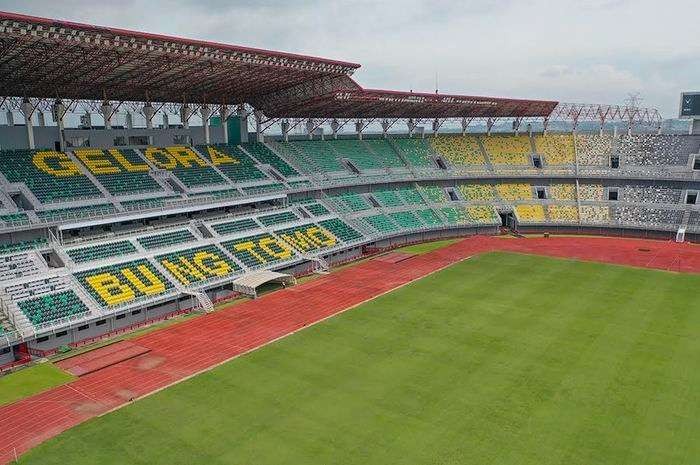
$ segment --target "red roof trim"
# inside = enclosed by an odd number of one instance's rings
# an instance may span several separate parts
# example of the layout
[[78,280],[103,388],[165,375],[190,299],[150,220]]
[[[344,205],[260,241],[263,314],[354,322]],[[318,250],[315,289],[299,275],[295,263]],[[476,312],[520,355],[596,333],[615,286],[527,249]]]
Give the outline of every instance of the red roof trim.
[[254,53],[284,58],[312,61],[357,69],[361,67],[361,64],[298,54],[256,48],[191,39],[172,36],[148,33],[124,29],[107,27],[53,19],[0,11],[0,20],[10,20],[31,23],[85,30],[110,32],[115,35],[120,35],[129,36],[146,39],[151,39],[183,43],[189,45],[203,46],[244,53]]

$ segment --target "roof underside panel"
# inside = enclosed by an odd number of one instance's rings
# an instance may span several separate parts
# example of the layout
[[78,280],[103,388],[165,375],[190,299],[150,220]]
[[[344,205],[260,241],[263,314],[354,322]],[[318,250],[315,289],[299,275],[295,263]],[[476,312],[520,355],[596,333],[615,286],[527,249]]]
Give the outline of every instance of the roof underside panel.
[[7,96],[48,97],[59,96],[63,98],[102,99],[105,95],[114,100],[143,100],[171,102],[243,103],[258,96],[288,88],[323,76],[350,75],[359,65],[326,59],[182,39],[55,21],[0,12],[0,94]]

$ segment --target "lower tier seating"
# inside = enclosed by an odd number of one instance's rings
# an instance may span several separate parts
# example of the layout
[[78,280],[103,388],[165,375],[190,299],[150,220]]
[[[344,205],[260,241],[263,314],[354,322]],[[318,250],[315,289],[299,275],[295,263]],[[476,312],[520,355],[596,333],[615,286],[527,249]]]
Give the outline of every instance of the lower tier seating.
[[424,225],[420,219],[412,212],[408,211],[404,211],[400,212],[394,212],[389,214],[389,217],[399,226],[404,229],[419,229],[424,227]]
[[603,185],[595,184],[589,184],[579,183],[578,196],[579,194],[579,200],[584,201],[600,201],[604,200],[605,192]]
[[162,294],[173,288],[172,284],[148,261],[144,259],[132,261],[93,269],[76,273],[75,276],[84,288],[101,304],[107,307],[112,307],[134,303],[146,298],[151,298]]
[[264,233],[256,235],[244,237],[229,241],[223,242],[222,245],[237,259],[250,269],[260,268],[268,265],[294,258],[296,255],[292,247],[282,240],[275,237],[268,233]]
[[553,184],[549,186],[549,198],[556,200],[567,200],[572,201],[576,200],[576,186],[573,184]]
[[674,230],[681,224],[683,216],[683,211],[677,210],[668,210],[660,208],[631,206],[615,206],[611,208],[613,220],[619,224],[624,225],[659,226],[669,229]]
[[167,247],[182,243],[190,242],[196,240],[195,236],[188,230],[184,229],[160,234],[139,237],[137,240],[144,249],[149,250]]
[[430,201],[434,203],[444,203],[448,201],[447,196],[443,188],[435,186],[420,186],[420,190],[425,197]]
[[221,235],[225,235],[230,234],[251,230],[259,229],[261,226],[254,220],[250,218],[245,219],[230,221],[211,225],[211,228],[217,233]]
[[468,206],[467,209],[467,213],[473,222],[479,224],[496,224],[500,222],[499,216],[493,207],[489,206]]
[[88,308],[76,294],[71,290],[53,294],[51,294],[18,302],[18,306],[33,325],[38,325],[65,318],[77,315],[81,315],[89,313]]
[[486,201],[495,200],[496,196],[493,185],[488,184],[460,184],[458,187],[465,201]]
[[444,224],[443,220],[440,217],[433,209],[423,209],[415,211],[416,215],[420,218],[422,222],[428,226],[438,226]]
[[302,225],[275,231],[275,234],[299,252],[306,253],[333,247],[339,244],[340,240],[328,230],[312,223],[310,224]]
[[379,233],[390,233],[398,231],[401,229],[398,225],[391,220],[387,215],[383,214],[377,214],[364,217],[363,220]]
[[683,202],[683,191],[679,189],[675,189],[654,185],[636,185],[625,185],[622,189],[622,198],[625,202],[646,203],[656,203],[677,204]]
[[580,219],[582,223],[591,224],[605,224],[610,222],[610,211],[609,207],[605,206],[589,205],[582,205],[580,208]]
[[519,183],[501,183],[496,185],[496,190],[500,198],[507,201],[528,200],[533,198],[532,188],[529,184]]
[[224,252],[214,245],[199,247],[172,252],[155,258],[174,278],[181,285],[187,286],[195,283],[217,278],[221,278],[237,274],[242,268],[228,257]]
[[110,243],[102,244],[93,246],[70,249],[66,250],[67,255],[76,263],[80,263],[104,259],[106,258],[127,255],[136,252],[135,246],[127,240],[123,240]]
[[320,221],[319,225],[328,230],[338,238],[345,242],[351,242],[363,238],[363,235],[341,220],[336,218]]
[[547,205],[547,214],[551,222],[558,223],[579,222],[579,217],[578,209],[576,206],[562,205]]
[[541,205],[516,205],[514,209],[519,222],[528,223],[544,223],[546,219],[544,207]]

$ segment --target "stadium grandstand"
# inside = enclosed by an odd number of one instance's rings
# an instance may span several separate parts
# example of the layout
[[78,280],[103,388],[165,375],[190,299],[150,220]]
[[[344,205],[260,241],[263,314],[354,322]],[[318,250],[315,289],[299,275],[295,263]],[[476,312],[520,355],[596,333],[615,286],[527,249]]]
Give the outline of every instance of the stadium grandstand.
[[373,251],[444,238],[499,234],[503,232],[632,236],[683,241],[700,240],[700,134],[662,134],[660,113],[651,108],[371,89],[363,88],[351,77],[360,64],[278,52],[177,38],[0,12],[0,106],[8,124],[0,127],[0,365],[8,366],[181,312],[212,311],[216,302],[242,295],[256,297],[261,285],[271,281],[293,283],[298,276],[326,272],[335,265],[359,259]]

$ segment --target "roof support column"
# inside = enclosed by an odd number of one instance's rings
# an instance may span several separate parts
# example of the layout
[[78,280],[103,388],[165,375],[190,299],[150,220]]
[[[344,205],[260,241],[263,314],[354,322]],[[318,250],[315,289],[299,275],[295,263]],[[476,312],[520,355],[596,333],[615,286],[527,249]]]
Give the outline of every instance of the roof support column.
[[487,135],[491,136],[491,130],[495,123],[495,119],[493,118],[487,118],[486,122],[487,130]]
[[100,109],[102,116],[103,116],[105,129],[111,129],[111,119],[114,112],[113,107],[109,101],[105,100],[102,105]]
[[146,128],[150,130],[151,129],[153,129],[153,119],[155,115],[155,110],[151,104],[150,105],[150,102],[144,105],[142,111],[144,115],[146,122]]
[[229,142],[228,126],[227,121],[230,115],[229,109],[227,105],[221,105],[219,113],[223,131],[223,140],[225,144],[228,144]]
[[25,98],[21,104],[20,109],[25,119],[25,124],[27,132],[27,137],[28,145],[29,149],[35,149],[35,143],[33,129],[32,116],[36,108],[30,101],[28,98]]
[[465,136],[468,128],[472,120],[472,118],[462,118],[461,122],[462,130],[462,136]]
[[127,111],[125,115],[126,128],[130,130],[133,129],[133,116],[131,112]]
[[256,110],[254,111],[254,115],[256,126],[256,141],[259,142],[264,142],[264,135],[262,125],[263,114],[261,110]]
[[408,134],[409,138],[411,138],[415,129],[417,124],[413,119],[414,118],[409,118],[406,123],[407,124]]
[[543,134],[547,136],[549,123],[549,118],[547,117],[546,116],[543,120]]
[[313,119],[309,118],[306,122],[306,128],[309,140],[312,140],[313,138],[314,127],[314,123]]
[[330,124],[330,126],[332,131],[333,139],[337,139],[338,137],[338,131],[340,127],[340,124],[337,119],[333,119]]
[[44,111],[38,111],[37,114],[38,119],[38,123],[39,127],[45,127],[46,125],[45,116],[43,112]]
[[211,113],[209,106],[207,104],[203,104],[200,109],[201,116],[203,125],[204,133],[205,144],[210,144],[210,135],[209,120]]
[[386,119],[383,119],[381,122],[382,131],[382,135],[385,139],[387,136],[388,130],[391,126],[390,122]]
[[520,127],[522,122],[522,118],[515,118],[513,121],[512,125],[515,135],[518,135]]
[[59,135],[59,142],[60,150],[64,151],[66,147],[65,138],[65,131],[63,118],[64,118],[66,112],[66,108],[60,99],[57,99],[53,106],[53,112],[55,121],[57,124]]
[[362,119],[358,119],[355,124],[356,130],[357,135],[359,140],[362,140],[363,136],[362,137],[362,132],[364,127],[364,123]]
[[191,110],[188,104],[184,103],[181,108],[180,111],[180,115],[183,126],[185,129],[189,129],[189,120],[191,116]]
[[239,134],[241,142],[246,143],[248,142],[248,115],[243,104],[238,106],[237,114],[239,119],[239,129],[240,133]]
[[13,110],[8,109],[6,113],[6,115],[7,125],[11,127],[14,126],[14,115],[12,111]]
[[288,119],[285,119],[280,122],[280,125],[284,141],[287,142],[289,141],[289,136],[290,124]]

